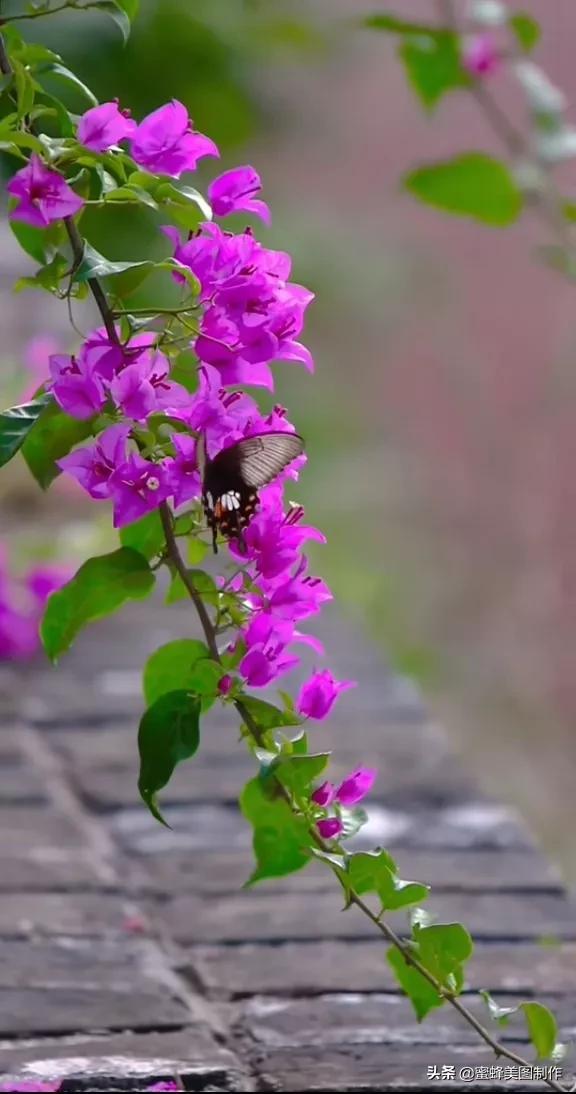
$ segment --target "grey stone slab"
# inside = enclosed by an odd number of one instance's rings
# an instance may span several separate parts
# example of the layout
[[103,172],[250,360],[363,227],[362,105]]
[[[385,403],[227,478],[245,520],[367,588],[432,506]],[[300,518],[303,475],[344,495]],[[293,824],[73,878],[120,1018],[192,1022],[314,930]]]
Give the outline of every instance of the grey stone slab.
[[[529,850],[478,851],[442,850],[419,851],[415,848],[402,848],[395,853],[401,877],[432,883],[434,891],[462,889],[469,892],[562,891],[563,885],[559,874],[543,855]],[[195,850],[187,852],[170,851],[131,860],[132,879],[137,888],[143,891],[169,893],[221,894],[239,892],[254,868],[252,851],[228,850],[213,851]],[[335,879],[326,867],[314,861],[305,869],[274,881],[274,890],[306,893],[335,890]]]
[[[393,986],[385,958],[386,947],[383,941],[332,942],[320,940],[313,942],[283,943],[275,945],[249,944],[234,946],[201,946],[190,948],[177,956],[176,968],[217,997],[269,994],[300,996],[334,992],[380,992]],[[573,993],[576,979],[576,945],[548,946],[520,943],[478,943],[466,970],[466,983],[472,989],[530,994],[551,993]]]
[[66,1079],[70,1090],[80,1089],[80,1083],[86,1083],[88,1090],[115,1078],[124,1089],[141,1089],[155,1082],[172,1078],[177,1073],[186,1077],[191,1089],[203,1090],[222,1088],[226,1090],[251,1091],[254,1087],[243,1073],[240,1063],[233,1054],[216,1043],[208,1028],[201,1026],[190,1026],[179,1032],[150,1032],[146,1034],[128,1031],[101,1037],[72,1036],[57,1040],[47,1038],[33,1042],[0,1045],[0,1073],[30,1082]]
[[[172,804],[205,803],[222,802],[228,804],[236,803],[245,784],[254,774],[254,763],[242,756],[239,763],[222,756],[211,756],[199,755],[192,763],[180,765],[162,794],[163,801]],[[129,806],[140,807],[141,799],[138,790],[138,756],[134,746],[131,765],[122,766],[78,767],[71,772],[71,782],[86,805],[93,810],[105,811],[118,809]]]
[[103,883],[98,871],[90,858],[78,848],[70,851],[56,847],[31,847],[26,854],[22,853],[13,857],[0,856],[0,892],[38,891],[43,892],[90,890],[102,890],[115,887]]
[[0,987],[21,988],[105,988],[136,991],[141,989],[148,992],[158,984],[154,974],[155,965],[149,939],[124,935],[121,939],[62,937],[39,939],[0,941]]
[[11,807],[0,808],[0,830],[2,834],[2,856],[19,856],[33,848],[37,855],[41,855],[43,848],[49,854],[53,849],[76,848],[82,846],[84,842],[81,834],[71,821],[57,813],[54,809]]
[[121,902],[117,896],[107,893],[72,893],[27,893],[17,894],[7,893],[0,899],[0,938],[41,937],[59,934],[90,937],[122,934],[124,930],[125,916]]
[[[374,936],[374,925],[354,907],[343,913],[332,894],[318,893],[312,902],[303,901],[298,894],[278,894],[262,889],[218,900],[182,896],[177,897],[158,908],[157,914],[176,940],[185,944],[261,941],[281,941],[293,939],[369,938]],[[545,936],[576,939],[576,917],[574,905],[560,895],[543,893],[520,898],[505,894],[452,894],[433,894],[427,904],[430,912],[441,921],[462,921],[477,939],[538,939]],[[387,916],[388,921],[400,930],[404,929],[406,918],[398,912]]]
[[[535,1091],[548,1089],[542,1081],[532,1079],[530,1071],[522,1079],[514,1069],[512,1079],[503,1079],[508,1061],[495,1058],[493,1052],[481,1046],[447,1042],[441,1046],[407,1044],[403,1045],[335,1045],[327,1052],[321,1048],[300,1048],[297,1053],[291,1048],[264,1051],[253,1054],[253,1062],[266,1089],[282,1092],[339,1092],[382,1092],[443,1089],[454,1091],[484,1090],[497,1091]],[[428,1069],[435,1066],[439,1074],[443,1066],[454,1067],[453,1077],[442,1082],[427,1079]],[[463,1067],[474,1076],[475,1069],[485,1068],[487,1075],[494,1074],[502,1078],[461,1078]],[[572,1072],[564,1065],[564,1075],[569,1083]]]
[[28,806],[41,805],[47,802],[48,798],[40,776],[31,767],[19,764],[0,765],[0,807],[13,805]]
[[159,985],[146,992],[141,983],[124,989],[115,987],[111,971],[109,985],[103,988],[76,986],[59,987],[51,985],[47,988],[33,987],[3,988],[0,994],[0,1036],[11,1037],[113,1030],[179,1028],[189,1023],[189,1013],[183,1004],[169,995],[166,989],[161,991]]
[[[412,1006],[404,995],[394,993],[365,995],[357,993],[345,993],[301,1000],[275,997],[255,997],[235,1006],[235,1025],[252,1039],[269,1047],[323,1047],[327,1050],[340,1044],[383,1044],[387,1043],[436,1044],[457,1043],[474,1045],[478,1043],[478,1034],[453,1007],[447,1004],[430,1012],[422,1023],[416,1024]],[[539,1001],[553,1009],[558,1021],[561,1042],[570,1041],[576,1030],[576,1001],[573,995],[551,997],[539,995]],[[496,1030],[497,1040],[530,1043],[524,1015],[520,1014],[511,1017],[507,1026]],[[461,1001],[478,1022],[493,1028],[485,1004],[478,996],[462,996]],[[499,1001],[504,1006],[517,1006],[518,997],[500,996]]]

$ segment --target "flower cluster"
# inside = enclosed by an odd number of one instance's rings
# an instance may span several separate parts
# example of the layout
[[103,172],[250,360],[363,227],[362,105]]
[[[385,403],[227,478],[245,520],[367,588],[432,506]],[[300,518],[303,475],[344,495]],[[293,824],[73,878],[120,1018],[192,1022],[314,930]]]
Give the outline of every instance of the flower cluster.
[[0,548],[0,661],[22,661],[30,659],[38,651],[40,644],[38,629],[46,602],[51,593],[58,589],[71,575],[62,567],[46,564],[34,566],[21,579],[17,579],[11,574],[6,551]]
[[[323,814],[316,822],[316,826],[319,833],[324,839],[335,839],[344,832],[344,826],[342,815],[342,807],[349,808],[358,804],[370,791],[377,776],[377,769],[359,767],[352,772],[337,786],[329,781],[325,781],[315,789],[311,795],[311,802],[320,808]],[[327,811],[332,808],[332,815]]]
[[[264,414],[248,388],[274,390],[273,362],[296,362],[313,372],[313,356],[300,339],[312,292],[291,280],[291,256],[262,245],[249,227],[234,233],[207,218],[185,239],[173,225],[161,227],[172,246],[172,275],[189,301],[189,320],[178,327],[179,350],[193,351],[198,365],[173,379],[173,331],[157,325],[158,316],[143,324],[119,321],[91,331],[75,353],[51,353],[46,387],[69,417],[89,423],[93,436],[59,459],[59,468],[74,478],[93,499],[112,503],[114,527],[121,528],[169,503],[176,512],[189,506],[199,514],[202,494],[201,453],[212,459],[223,449],[243,439],[267,433],[295,432],[282,405]],[[239,540],[229,542],[230,552],[239,572],[223,585],[241,609],[236,636],[227,649],[233,669],[220,683],[220,695],[233,698],[242,687],[264,688],[299,664],[298,648],[307,647],[320,657],[324,651],[318,639],[299,630],[302,623],[316,614],[332,595],[324,580],[309,573],[304,547],[308,542],[325,543],[324,535],[305,521],[302,506],[285,504],[285,486],[297,478],[306,457],[297,457],[259,494],[258,507]],[[171,101],[137,123],[115,100],[88,110],[77,122],[76,144],[94,155],[116,157],[149,175],[174,179],[195,168],[202,157],[220,155],[212,141],[194,129],[185,106]],[[16,174],[9,187],[15,202],[9,215],[39,227],[80,212],[83,201],[56,168],[33,154],[29,164]],[[245,165],[218,175],[207,188],[213,217],[248,213],[269,224],[270,211],[260,196],[262,182],[253,167]],[[315,670],[301,689],[296,709],[303,719],[323,720],[352,681],[339,681],[327,670]]]

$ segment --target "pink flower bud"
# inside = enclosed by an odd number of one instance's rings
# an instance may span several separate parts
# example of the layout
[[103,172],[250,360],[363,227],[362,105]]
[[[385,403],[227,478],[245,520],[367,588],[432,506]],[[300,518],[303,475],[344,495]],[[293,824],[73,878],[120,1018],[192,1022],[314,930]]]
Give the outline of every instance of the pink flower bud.
[[319,833],[324,839],[331,839],[336,837],[343,831],[343,825],[339,818],[335,817],[320,819],[316,826]]
[[224,696],[228,695],[234,684],[234,679],[231,675],[227,674],[220,679],[218,686],[218,690],[220,694]]
[[498,69],[501,61],[500,54],[491,36],[487,34],[478,34],[471,38],[465,43],[462,54],[462,65],[471,76],[480,77],[489,75]]
[[302,687],[298,698],[297,707],[298,711],[301,715],[319,720],[323,720],[330,712],[340,693],[356,686],[354,681],[337,681],[329,670],[316,671],[312,676]]
[[359,768],[354,771],[341,783],[336,792],[336,798],[343,806],[352,806],[364,798],[369,792],[373,785],[377,775],[377,770],[369,768]]
[[336,794],[336,787],[330,781],[326,781],[315,789],[311,796],[311,800],[316,804],[322,807],[326,807],[332,803]]

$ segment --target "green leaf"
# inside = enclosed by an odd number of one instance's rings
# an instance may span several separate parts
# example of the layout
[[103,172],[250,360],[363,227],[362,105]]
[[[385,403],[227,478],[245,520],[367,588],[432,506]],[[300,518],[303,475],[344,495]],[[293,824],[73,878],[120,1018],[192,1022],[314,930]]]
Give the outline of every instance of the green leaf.
[[395,947],[391,947],[387,953],[387,959],[402,990],[406,993],[412,1004],[418,1021],[421,1022],[432,1009],[442,1006],[444,1002],[443,998],[427,980],[414,968],[406,962],[401,952]]
[[74,275],[74,280],[81,283],[91,279],[116,275],[141,267],[152,269],[153,263],[147,260],[132,262],[116,262],[109,260],[94,249],[90,244],[86,243],[84,247],[84,256]]
[[444,32],[442,28],[429,24],[404,20],[391,14],[381,13],[376,13],[362,18],[362,25],[368,28],[403,36],[435,36]]
[[504,164],[482,153],[471,152],[457,157],[451,160],[427,165],[417,169],[404,177],[404,186],[419,200],[455,215],[467,216],[489,225],[504,226],[513,223],[518,217],[522,209],[522,196],[512,177]]
[[520,1008],[524,1013],[526,1020],[529,1036],[539,1058],[546,1059],[553,1056],[557,1041],[558,1031],[556,1019],[550,1010],[541,1003],[529,1001],[520,1004]]
[[201,222],[212,219],[212,208],[200,192],[191,187],[187,187],[168,182],[162,182],[154,191],[154,199],[165,204],[171,215],[180,225],[190,230],[196,229]]
[[176,690],[193,690],[194,670],[201,661],[212,665],[208,648],[202,641],[194,639],[180,639],[169,642],[155,651],[148,660],[144,669],[143,680],[144,695],[148,706],[154,704],[160,696]]
[[18,114],[21,118],[29,114],[34,104],[36,85],[25,65],[15,58],[12,61],[18,108]]
[[303,721],[294,711],[283,711],[272,704],[252,696],[243,695],[240,697],[243,705],[262,731],[265,731],[280,727],[300,725]]
[[129,15],[128,6],[131,0],[102,0],[98,4],[98,9],[107,13],[118,27],[122,35],[124,43],[129,40],[131,29],[131,19]]
[[382,871],[383,869],[388,873],[396,873],[397,867],[395,861],[389,853],[382,848],[371,852],[356,852],[350,855],[347,860],[347,874],[350,884],[359,895],[371,891],[377,891]]
[[199,747],[199,722],[201,711],[201,703],[199,697],[185,690],[176,690],[160,696],[147,710],[140,721],[138,740],[140,759],[140,771],[138,785],[141,796],[155,818],[165,825],[156,800],[157,792],[167,784],[177,764],[192,757]]
[[449,924],[435,924],[423,927],[415,925],[413,929],[420,961],[442,985],[452,992],[458,993],[462,991],[464,980],[463,966],[473,953],[473,943],[469,933],[460,922]]
[[509,16],[508,24],[515,36],[520,47],[526,52],[531,52],[539,42],[541,34],[541,29],[537,21],[525,12],[518,12]]
[[129,548],[123,547],[111,553],[92,558],[83,564],[72,580],[52,595],[48,601],[41,627],[41,637],[48,656],[54,662],[69,648],[78,633],[86,624],[113,613],[129,600],[142,599],[150,593],[154,585],[155,578],[143,556]]
[[386,850],[381,850],[374,852],[356,852],[347,859],[347,879],[350,885],[359,895],[372,890],[377,893],[385,910],[393,910],[419,903],[427,898],[430,888],[422,883],[406,881],[398,878],[396,864]]
[[85,99],[89,102],[91,106],[98,106],[98,100],[91,90],[76,74],[61,63],[52,63],[45,66],[44,71],[70,85],[80,92]]
[[37,262],[43,264],[46,260],[46,246],[47,242],[45,230],[36,228],[19,221],[9,220],[11,230],[23,250]]
[[240,806],[243,814],[253,827],[253,848],[257,866],[246,884],[250,885],[266,878],[285,876],[301,869],[309,863],[311,858],[311,838],[305,819],[294,815],[289,805],[280,794],[279,787],[277,796],[272,796],[264,781],[257,776],[246,785],[240,799]]
[[470,78],[462,67],[458,36],[448,31],[432,35],[409,37],[399,47],[399,54],[404,64],[409,82],[426,108],[433,108],[446,93],[452,90],[470,85]]
[[83,421],[73,418],[64,412],[55,402],[51,401],[43,409],[37,421],[26,436],[22,449],[22,454],[32,474],[42,489],[47,489],[53,480],[62,472],[55,462],[68,454],[74,446],[93,434],[94,419]]
[[271,767],[271,773],[290,791],[298,797],[307,794],[313,781],[324,771],[329,759],[330,753],[322,753],[309,755],[294,755],[278,759]]
[[165,544],[164,530],[158,511],[154,510],[139,520],[120,529],[120,541],[123,546],[133,548],[149,560],[160,554]]
[[196,566],[203,561],[208,551],[208,545],[205,541],[190,535],[187,545],[187,551],[188,561],[192,566]]
[[52,401],[52,396],[48,394],[43,394],[28,403],[10,408],[0,413],[0,467],[8,463],[19,450],[45,409]]

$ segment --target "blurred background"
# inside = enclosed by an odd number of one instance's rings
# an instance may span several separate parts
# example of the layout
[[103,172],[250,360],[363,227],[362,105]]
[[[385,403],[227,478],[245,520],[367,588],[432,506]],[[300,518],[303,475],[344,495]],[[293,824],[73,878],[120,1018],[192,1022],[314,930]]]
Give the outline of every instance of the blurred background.
[[[345,609],[359,618],[398,669],[419,681],[433,716],[440,718],[488,790],[518,805],[573,880],[576,876],[572,799],[576,768],[576,550],[573,503],[576,444],[576,288],[539,263],[534,250],[548,238],[527,216],[512,231],[484,228],[420,207],[400,189],[400,175],[420,162],[476,148],[500,152],[497,140],[466,95],[448,96],[432,117],[426,117],[408,88],[391,38],[356,28],[354,19],[378,7],[358,0],[143,0],[132,38],[125,50],[113,25],[101,16],[75,15],[27,24],[26,34],[57,49],[103,100],[118,96],[138,117],[173,96],[186,102],[199,130],[211,135],[223,149],[223,168],[252,162],[264,178],[264,196],[273,209],[273,229],[257,229],[264,242],[293,252],[296,278],[318,293],[305,336],[318,361],[315,379],[291,365],[278,366],[278,396],[308,440],[309,464],[297,492],[313,520],[327,531],[330,543],[313,558]],[[22,463],[0,479],[2,527],[20,561],[44,555],[81,559],[106,535],[106,524],[72,487],[56,484],[57,507],[41,498]],[[43,370],[50,336],[64,348],[71,344],[64,307],[36,293],[12,296],[11,283],[27,266],[3,222],[0,267],[4,405],[17,400]],[[545,21],[537,60],[576,105],[573,53],[576,13],[570,0],[558,0],[545,11],[534,1],[521,6]],[[147,217],[120,210],[91,227],[91,241],[110,257],[139,258],[146,249],[165,250]],[[433,0],[398,0],[399,15],[431,19]],[[494,93],[519,110],[504,76],[494,77]],[[200,181],[219,171],[211,160]]]

